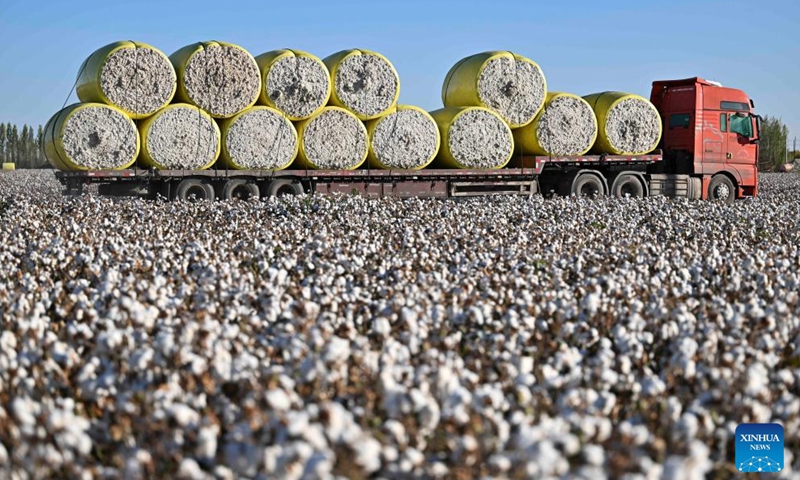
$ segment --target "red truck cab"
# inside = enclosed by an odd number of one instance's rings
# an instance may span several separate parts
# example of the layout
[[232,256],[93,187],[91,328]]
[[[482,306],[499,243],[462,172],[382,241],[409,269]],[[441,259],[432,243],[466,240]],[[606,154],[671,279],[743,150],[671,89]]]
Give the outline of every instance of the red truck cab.
[[686,174],[702,178],[702,199],[725,199],[725,195],[730,194],[729,187],[733,187],[737,198],[751,197],[757,194],[758,141],[760,130],[760,118],[753,113],[754,102],[742,91],[696,77],[687,79],[653,82],[651,101],[661,113],[663,125],[663,134],[659,147],[664,151],[664,161],[658,167],[661,171],[652,173]]

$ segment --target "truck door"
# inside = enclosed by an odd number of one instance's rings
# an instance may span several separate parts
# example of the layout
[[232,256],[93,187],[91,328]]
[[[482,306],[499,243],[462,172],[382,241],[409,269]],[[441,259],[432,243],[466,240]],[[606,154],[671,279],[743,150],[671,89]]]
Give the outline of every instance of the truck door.
[[755,146],[750,143],[750,140],[753,136],[753,121],[749,114],[744,112],[729,113],[729,132],[727,136],[727,147],[726,154],[728,163],[740,165],[755,165]]
[[714,172],[722,170],[721,166],[726,162],[727,142],[727,114],[713,111],[714,110],[705,110],[702,133],[703,143],[703,167],[704,173]]

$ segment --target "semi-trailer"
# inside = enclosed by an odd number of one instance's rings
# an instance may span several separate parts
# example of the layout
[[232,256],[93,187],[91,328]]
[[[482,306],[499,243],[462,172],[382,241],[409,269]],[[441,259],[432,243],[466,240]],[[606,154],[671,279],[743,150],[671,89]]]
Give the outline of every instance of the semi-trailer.
[[68,195],[80,194],[86,185],[97,184],[100,195],[126,196],[131,195],[153,198],[209,200],[310,193],[355,193],[372,197],[457,197],[491,195],[531,195],[536,193],[566,195],[604,195],[641,197],[661,195],[694,199],[718,200],[730,203],[737,199],[757,196],[760,117],[753,112],[754,103],[743,91],[695,77],[686,79],[653,82],[650,100],[661,114],[663,133],[657,149],[645,155],[614,155],[601,152],[586,155],[561,157],[516,155],[505,168],[492,170],[428,169],[412,171],[365,168],[354,170],[324,170],[302,169],[272,170],[163,170],[149,169],[61,171],[55,173]]

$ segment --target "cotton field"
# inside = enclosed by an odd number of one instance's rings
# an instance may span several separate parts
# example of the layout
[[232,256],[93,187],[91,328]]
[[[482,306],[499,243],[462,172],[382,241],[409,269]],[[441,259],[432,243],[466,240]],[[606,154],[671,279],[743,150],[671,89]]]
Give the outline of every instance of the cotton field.
[[242,478],[566,478],[694,479],[734,477],[734,430],[742,422],[781,422],[787,435],[783,478],[800,478],[800,247],[800,175],[762,174],[759,197],[732,204],[675,199],[484,198],[464,200],[371,200],[353,196],[299,196],[247,201],[185,203],[103,198],[91,193],[79,198],[63,198],[52,171],[0,173],[0,477],[237,479]]

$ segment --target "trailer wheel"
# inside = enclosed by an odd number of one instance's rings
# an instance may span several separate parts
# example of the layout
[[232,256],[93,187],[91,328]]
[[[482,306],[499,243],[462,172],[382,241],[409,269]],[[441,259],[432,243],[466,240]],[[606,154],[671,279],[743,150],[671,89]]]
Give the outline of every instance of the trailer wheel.
[[690,193],[689,198],[693,200],[700,200],[702,197],[702,179],[698,177],[691,177],[690,180]]
[[622,173],[617,176],[612,185],[611,190],[612,195],[616,197],[624,197],[629,196],[633,198],[643,198],[645,194],[644,186],[637,175]]
[[259,197],[259,189],[256,184],[246,180],[240,179],[230,179],[224,183],[220,193],[220,198],[223,200],[239,199],[246,200]]
[[214,190],[211,185],[198,179],[185,179],[180,181],[174,191],[173,196],[173,200],[198,201],[206,200],[210,201],[215,198]]
[[736,196],[736,192],[734,184],[725,174],[718,174],[712,178],[708,188],[708,199],[713,201],[714,200],[722,201],[729,205],[732,204]]
[[280,179],[278,180],[273,180],[267,184],[266,189],[265,196],[271,196],[280,197],[286,195],[301,195],[305,192],[302,186],[297,180]]
[[604,183],[600,177],[592,173],[586,173],[579,176],[572,182],[571,195],[582,196],[601,196],[605,194],[605,190]]

